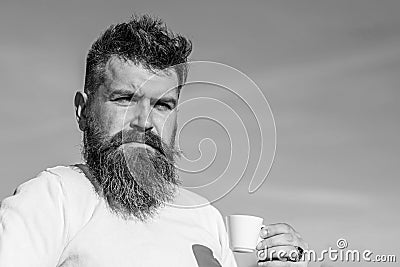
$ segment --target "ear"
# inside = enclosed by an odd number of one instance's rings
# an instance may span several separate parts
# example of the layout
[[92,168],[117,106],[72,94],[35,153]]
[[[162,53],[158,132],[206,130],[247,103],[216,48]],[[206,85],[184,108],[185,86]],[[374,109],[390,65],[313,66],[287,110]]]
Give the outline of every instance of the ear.
[[75,114],[80,130],[83,131],[86,129],[87,122],[86,109],[88,98],[86,93],[84,92],[78,91],[75,95],[74,102],[75,110]]

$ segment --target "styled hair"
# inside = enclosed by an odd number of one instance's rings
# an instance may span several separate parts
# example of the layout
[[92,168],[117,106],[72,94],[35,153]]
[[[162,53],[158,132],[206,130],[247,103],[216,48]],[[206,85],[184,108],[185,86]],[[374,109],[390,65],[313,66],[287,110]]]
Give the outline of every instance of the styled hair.
[[173,67],[177,74],[178,78],[178,93],[186,81],[188,69],[187,63],[187,59],[192,50],[192,44],[190,40],[178,34],[172,33],[161,19],[147,15],[143,15],[139,16],[135,15],[129,21],[113,25],[106,29],[92,45],[88,53],[86,61],[86,69],[84,90],[90,97],[104,81],[105,77],[105,67],[108,61],[114,57],[131,61],[136,64],[140,64],[149,71],[155,72],[167,69]]

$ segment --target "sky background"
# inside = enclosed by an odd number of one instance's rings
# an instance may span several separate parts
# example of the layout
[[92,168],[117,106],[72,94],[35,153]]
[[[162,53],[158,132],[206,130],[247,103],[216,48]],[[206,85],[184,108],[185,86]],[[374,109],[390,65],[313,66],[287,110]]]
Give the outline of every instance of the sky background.
[[[266,180],[257,192],[249,195],[247,188],[258,158],[261,138],[265,144],[261,167],[268,168],[273,152],[273,123],[267,108],[251,112],[244,103],[256,105],[261,98],[252,85],[241,86],[242,76],[226,70],[227,83],[239,84],[238,88],[228,91],[216,86],[197,84],[188,86],[182,95],[182,100],[196,99],[201,96],[219,100],[226,104],[200,102],[182,105],[180,123],[199,113],[210,118],[196,120],[184,127],[179,137],[186,155],[192,159],[200,158],[200,165],[216,156],[212,166],[199,175],[182,173],[185,186],[195,186],[214,179],[228,166],[229,171],[221,183],[207,188],[205,194],[212,198],[222,193],[243,171],[247,148],[251,149],[248,166],[242,180],[230,193],[214,203],[223,215],[242,213],[262,216],[265,223],[286,222],[292,225],[317,252],[335,246],[338,238],[346,238],[350,249],[370,249],[376,254],[396,254],[399,262],[398,238],[400,234],[399,193],[400,137],[400,0],[354,0],[196,1],[93,1],[2,0],[0,4],[0,77],[1,90],[0,121],[0,200],[10,195],[17,186],[48,167],[79,162],[81,136],[74,117],[73,94],[82,88],[86,52],[93,40],[109,25],[126,19],[133,13],[149,13],[162,17],[170,28],[189,37],[194,45],[192,60],[216,61],[233,67],[249,76],[260,89],[272,108],[277,130],[277,149],[274,164]],[[379,264],[327,262],[310,264],[312,266],[377,266]],[[239,266],[254,266],[254,255],[236,255]],[[262,138],[253,114],[259,115],[265,126]],[[198,145],[203,138],[213,138],[215,147],[207,140]],[[233,94],[238,89],[245,102]],[[243,121],[249,137],[241,130]],[[228,159],[231,148],[233,152],[230,164]],[[378,266],[396,266],[387,262]]]

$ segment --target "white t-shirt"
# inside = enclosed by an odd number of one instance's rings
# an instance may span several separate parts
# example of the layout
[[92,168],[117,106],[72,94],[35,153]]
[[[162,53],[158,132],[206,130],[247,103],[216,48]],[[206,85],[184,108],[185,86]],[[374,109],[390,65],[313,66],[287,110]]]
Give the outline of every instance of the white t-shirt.
[[[77,166],[64,167],[60,166],[46,170],[18,187],[14,195],[3,200],[0,209],[0,267],[53,267],[57,266],[68,267],[104,267],[116,266],[120,267],[155,266],[201,266],[237,266],[234,257],[228,245],[228,239],[223,220],[218,210],[209,204],[196,208],[185,208],[168,205],[160,209],[158,215],[148,222],[144,223],[133,220],[124,220],[111,213],[104,200],[97,195],[92,184]],[[204,202],[204,198],[184,189],[180,189],[175,202],[190,207]]]

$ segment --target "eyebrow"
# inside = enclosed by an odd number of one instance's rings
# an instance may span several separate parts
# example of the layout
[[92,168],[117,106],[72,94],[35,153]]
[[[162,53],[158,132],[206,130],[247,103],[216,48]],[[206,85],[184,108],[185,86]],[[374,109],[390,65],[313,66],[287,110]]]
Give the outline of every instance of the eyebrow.
[[[136,92],[131,90],[125,89],[116,89],[107,95],[109,96],[107,97],[112,98],[116,96],[122,96],[120,95],[127,96],[132,96],[132,98],[136,96]],[[151,98],[151,103],[154,104],[160,101],[161,102],[167,102],[172,103],[174,107],[177,105],[177,101],[174,97],[168,96],[163,96],[159,98]]]
[[131,96],[135,95],[135,91],[130,90],[126,89],[116,89],[106,95],[109,95],[107,96],[111,98],[115,96],[122,95],[133,95]]

